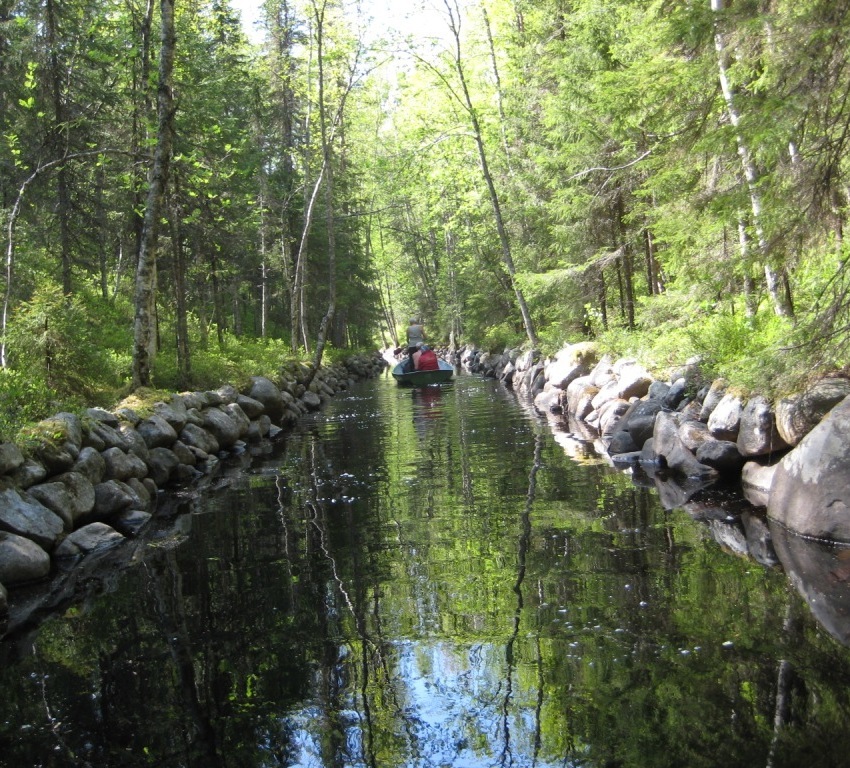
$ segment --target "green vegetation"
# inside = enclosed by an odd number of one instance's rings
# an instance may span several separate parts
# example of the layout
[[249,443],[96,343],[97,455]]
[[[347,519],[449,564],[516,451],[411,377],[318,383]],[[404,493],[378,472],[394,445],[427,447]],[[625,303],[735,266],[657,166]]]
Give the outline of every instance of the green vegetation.
[[688,3],[636,0],[438,0],[430,4],[428,33],[409,37],[368,16],[369,5],[331,0],[265,0],[261,44],[249,44],[227,0],[146,3],[88,0],[41,4],[0,0],[0,216],[5,262],[0,340],[0,397],[3,435],[61,403],[113,401],[135,385],[183,389],[276,369],[283,357],[322,362],[325,351],[397,344],[408,316],[422,317],[432,342],[477,344],[494,350],[535,344],[545,353],[590,337],[610,351],[637,354],[662,373],[698,355],[707,374],[776,394],[795,388],[803,377],[848,365],[850,290],[844,233],[848,210],[848,0],[704,0]]

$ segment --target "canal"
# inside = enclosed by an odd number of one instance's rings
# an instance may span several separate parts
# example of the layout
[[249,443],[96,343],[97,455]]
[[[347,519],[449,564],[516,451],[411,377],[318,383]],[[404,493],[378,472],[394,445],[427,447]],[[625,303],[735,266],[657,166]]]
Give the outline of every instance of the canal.
[[462,374],[450,384],[423,390],[400,389],[389,377],[358,385],[303,421],[276,449],[224,483],[182,503],[106,588],[64,608],[31,632],[0,642],[0,766],[380,767],[591,766],[668,767],[845,766],[850,752],[850,652],[818,623],[785,572],[722,549],[707,524],[662,508],[655,493],[589,455],[568,456],[547,425],[495,382]]

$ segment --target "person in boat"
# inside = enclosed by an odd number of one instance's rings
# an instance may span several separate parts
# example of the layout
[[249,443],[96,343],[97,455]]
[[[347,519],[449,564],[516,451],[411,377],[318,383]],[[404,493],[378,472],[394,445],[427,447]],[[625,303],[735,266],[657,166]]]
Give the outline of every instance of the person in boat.
[[420,324],[415,317],[410,319],[410,323],[407,329],[406,337],[407,339],[407,352],[408,358],[403,369],[407,372],[415,371],[415,364],[413,356],[419,346],[425,344],[424,335],[424,329],[421,323]]
[[414,363],[416,371],[422,371],[439,370],[439,362],[435,352],[429,346],[422,344],[414,355]]

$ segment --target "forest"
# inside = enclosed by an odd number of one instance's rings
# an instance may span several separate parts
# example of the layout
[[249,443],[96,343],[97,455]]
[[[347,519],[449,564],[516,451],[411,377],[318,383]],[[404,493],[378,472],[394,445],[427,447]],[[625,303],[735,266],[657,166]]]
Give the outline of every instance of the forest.
[[0,215],[4,259],[0,324],[0,436],[56,407],[106,403],[138,388],[185,389],[274,372],[284,358],[320,362],[348,350],[396,345],[409,317],[422,318],[432,343],[490,349],[534,348],[551,355],[564,344],[591,338],[612,354],[635,355],[660,372],[698,356],[705,372],[776,396],[810,375],[844,370],[850,338],[850,280],[843,231],[848,212],[850,120],[849,0],[428,0],[420,3],[439,24],[398,33],[372,14],[366,0],[265,0],[258,40],[249,40],[229,0],[0,0]]

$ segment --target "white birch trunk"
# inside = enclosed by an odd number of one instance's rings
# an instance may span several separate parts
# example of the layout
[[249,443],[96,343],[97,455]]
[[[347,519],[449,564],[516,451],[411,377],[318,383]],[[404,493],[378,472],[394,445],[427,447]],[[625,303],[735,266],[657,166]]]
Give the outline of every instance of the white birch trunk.
[[[759,175],[748,146],[739,129],[741,117],[735,102],[735,95],[728,75],[729,63],[728,49],[720,26],[719,19],[715,19],[714,43],[718,61],[719,79],[729,118],[732,125],[736,130],[737,151],[741,160],[743,173],[747,184],[752,214],[752,222],[762,259],[766,284],[777,315],[791,316],[791,310],[783,291],[782,282],[779,275],[770,263],[767,244],[762,225],[762,201],[757,187]],[[723,9],[723,0],[710,0],[711,11],[718,15]]]

